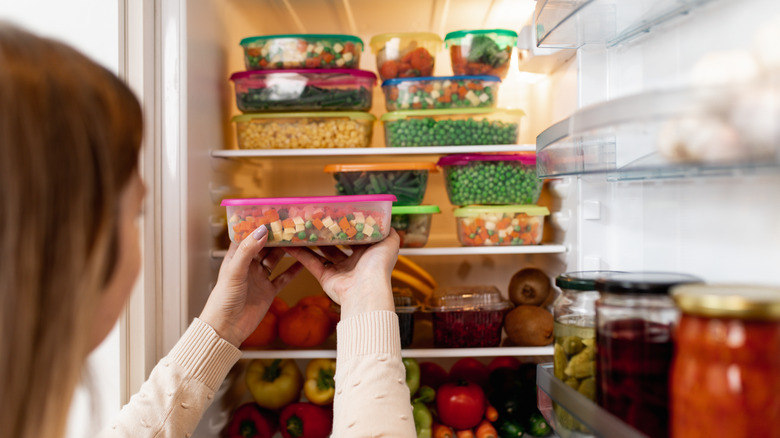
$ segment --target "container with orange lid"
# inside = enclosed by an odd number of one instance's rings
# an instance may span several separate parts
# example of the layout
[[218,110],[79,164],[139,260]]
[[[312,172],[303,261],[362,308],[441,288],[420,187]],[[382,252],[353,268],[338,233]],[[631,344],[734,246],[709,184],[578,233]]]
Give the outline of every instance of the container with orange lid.
[[672,292],[674,299],[683,314],[676,332],[674,357],[671,376],[671,432],[673,437],[706,437],[717,436],[740,437],[780,437],[780,288],[726,285],[686,285],[677,287]]
[[338,164],[325,166],[324,172],[333,173],[336,183],[336,188],[339,195],[393,194],[398,198],[394,205],[417,205],[421,204],[426,190],[429,172],[436,172],[437,168],[434,163],[422,162],[398,162],[394,163]]

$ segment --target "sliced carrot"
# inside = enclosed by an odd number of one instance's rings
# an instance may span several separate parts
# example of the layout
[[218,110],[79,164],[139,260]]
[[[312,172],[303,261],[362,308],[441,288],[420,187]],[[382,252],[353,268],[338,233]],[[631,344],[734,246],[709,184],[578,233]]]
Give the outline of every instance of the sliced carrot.
[[342,217],[338,224],[339,224],[339,227],[344,231],[351,227],[348,220],[345,215],[344,217]]
[[313,218],[312,221],[313,226],[318,230],[321,230],[324,226],[321,220],[317,218]]
[[357,231],[355,227],[349,226],[345,231],[348,237],[352,238],[353,237],[357,234]]

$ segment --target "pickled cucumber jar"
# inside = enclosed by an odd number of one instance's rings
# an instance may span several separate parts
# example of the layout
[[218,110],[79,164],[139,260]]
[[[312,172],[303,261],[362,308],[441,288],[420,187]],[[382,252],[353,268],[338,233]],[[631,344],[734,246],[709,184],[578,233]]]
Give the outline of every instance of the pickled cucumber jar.
[[[614,271],[580,271],[562,274],[556,278],[555,284],[562,290],[553,305],[554,327],[554,373],[556,377],[591,400],[596,401],[596,352],[595,303],[600,294],[595,288],[595,279],[606,278],[618,272]],[[554,407],[559,428],[563,428],[573,432],[578,432],[577,436],[592,435],[591,431],[558,406]]]
[[687,285],[674,288],[672,294],[682,314],[675,338],[675,353],[671,378],[671,431],[673,437],[780,437],[780,335],[780,288],[737,285]]
[[596,302],[596,327],[598,356],[596,361],[597,399],[599,405],[638,430],[651,437],[669,437],[669,373],[673,351],[673,332],[679,318],[679,312],[669,292],[672,287],[682,284],[701,282],[698,278],[685,274],[650,272],[638,272],[613,275],[594,282],[601,296]]

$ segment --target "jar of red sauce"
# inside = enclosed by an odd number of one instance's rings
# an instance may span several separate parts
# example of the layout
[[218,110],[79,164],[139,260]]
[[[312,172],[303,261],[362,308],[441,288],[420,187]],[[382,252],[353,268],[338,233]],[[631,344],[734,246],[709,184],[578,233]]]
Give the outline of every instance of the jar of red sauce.
[[671,436],[688,438],[721,436],[732,438],[745,437],[780,438],[780,289],[751,286],[702,285],[686,285],[673,289],[673,297],[683,314],[677,331],[671,381]]
[[684,283],[699,282],[698,278],[684,274],[649,272],[613,274],[607,278],[596,280],[595,285],[601,296],[596,302],[597,373],[596,378],[598,404],[611,413],[643,433],[653,438],[669,436],[669,374],[673,351],[673,333],[679,317],[679,313],[669,292],[672,287]]

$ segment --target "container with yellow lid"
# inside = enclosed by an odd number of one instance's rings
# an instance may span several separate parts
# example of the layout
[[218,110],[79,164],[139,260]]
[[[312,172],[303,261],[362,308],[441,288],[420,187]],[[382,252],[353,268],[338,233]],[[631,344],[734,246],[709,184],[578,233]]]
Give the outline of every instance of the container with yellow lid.
[[671,436],[703,436],[760,437],[776,436],[780,430],[780,287],[770,287],[727,285],[686,285],[673,288],[672,295],[682,314],[676,334],[674,358],[671,377]]
[[325,172],[333,174],[338,194],[342,195],[353,194],[394,194],[398,200],[393,205],[417,205],[421,204],[426,190],[429,172],[436,172],[437,168],[434,163],[422,162],[400,162],[394,163],[342,164],[329,165],[324,168]]
[[377,67],[380,77],[384,80],[400,77],[417,77],[432,76],[437,52],[441,50],[443,43],[442,39],[436,33],[422,32],[411,32],[407,33],[387,33],[374,36],[370,42],[372,52],[376,55]]

